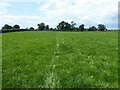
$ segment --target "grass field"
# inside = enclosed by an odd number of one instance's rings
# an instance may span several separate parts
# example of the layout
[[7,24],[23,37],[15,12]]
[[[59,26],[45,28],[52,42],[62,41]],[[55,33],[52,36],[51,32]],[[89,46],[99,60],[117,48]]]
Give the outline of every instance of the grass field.
[[3,33],[2,40],[3,49],[2,58],[2,82],[3,88],[78,88],[117,88],[118,86],[118,32],[110,31],[112,32],[58,32],[32,31],[29,31],[25,32],[19,32]]

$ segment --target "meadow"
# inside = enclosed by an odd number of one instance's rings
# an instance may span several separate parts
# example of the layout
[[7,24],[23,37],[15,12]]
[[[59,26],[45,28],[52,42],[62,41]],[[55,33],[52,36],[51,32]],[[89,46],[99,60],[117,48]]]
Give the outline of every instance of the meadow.
[[17,32],[3,33],[2,36],[2,87],[5,88],[117,88],[118,86],[118,32],[116,31],[100,32],[65,32],[43,31],[25,31],[23,32]]

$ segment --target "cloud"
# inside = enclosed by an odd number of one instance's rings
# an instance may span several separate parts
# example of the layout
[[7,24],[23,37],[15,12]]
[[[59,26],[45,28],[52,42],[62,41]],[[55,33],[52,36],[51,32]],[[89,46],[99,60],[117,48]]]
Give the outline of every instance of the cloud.
[[30,28],[28,27],[33,27],[37,28],[37,24],[42,22],[46,22],[44,23],[50,25],[50,22],[47,21],[46,18],[45,18],[42,16],[30,16],[20,15],[16,16],[12,15],[3,15],[1,17],[0,15],[1,18],[0,19],[1,23],[0,21],[0,26],[1,28],[4,24],[8,24],[14,26],[12,25],[18,24],[22,27],[20,28],[28,28],[26,27]]
[[2,15],[0,19],[1,22],[0,23],[1,27],[2,26],[5,24],[9,24],[13,26],[13,25],[18,24],[22,27],[26,28],[32,26],[36,27],[36,25],[34,24],[39,23],[37,22],[41,19],[40,18],[39,16],[24,16],[20,15],[16,16],[12,15]]
[[10,6],[10,3],[8,3],[0,2],[0,7],[6,7]]
[[7,13],[7,10],[5,9],[1,9],[0,7],[0,15],[3,15]]
[[[65,20],[70,22],[72,20],[76,21],[76,23],[84,23],[88,25],[92,25],[100,23],[107,24],[115,22],[116,19],[110,18],[106,18],[109,17],[113,17],[113,16],[117,18],[118,6],[118,0],[98,0],[100,1],[92,0],[76,0],[72,1],[68,0],[61,1],[63,0],[48,0],[41,8],[40,6],[40,11],[42,11],[45,15],[45,16],[54,21],[55,19],[55,22],[58,22],[62,20]],[[114,22],[109,22],[112,21]]]
[[5,15],[7,13],[7,9],[4,8],[11,6],[10,5],[10,3],[6,3],[0,2],[0,15]]
[[[36,13],[36,16],[20,15],[14,16],[16,15],[10,15],[6,12],[9,12],[4,8],[3,7],[9,6],[11,5],[8,3],[4,3],[0,4],[0,7],[2,7],[0,10],[0,27],[6,23],[13,25],[16,24],[20,24],[20,26],[24,28],[25,27],[31,27],[29,26],[37,27],[37,24],[43,22],[50,25],[52,27],[56,27],[59,22],[63,20],[64,20],[70,23],[72,20],[76,22],[78,27],[81,24],[85,24],[87,28],[88,27],[93,25],[97,26],[97,24],[101,23],[106,25],[108,28],[113,29],[117,29],[117,22],[118,4],[118,0],[82,0],[46,0],[42,1],[40,0],[38,1],[36,0],[33,2],[37,1],[37,3],[39,6],[39,11],[41,14],[39,17]],[[32,1],[34,0],[29,0],[29,2]]]
[[1,0],[1,2],[44,2],[48,0],[46,0]]

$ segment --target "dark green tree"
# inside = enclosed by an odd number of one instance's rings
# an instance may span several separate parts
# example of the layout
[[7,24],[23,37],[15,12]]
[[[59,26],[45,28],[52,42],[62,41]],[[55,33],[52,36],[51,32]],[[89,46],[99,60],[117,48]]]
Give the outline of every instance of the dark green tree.
[[38,30],[44,30],[45,28],[45,24],[43,23],[37,24],[38,26]]
[[101,24],[99,24],[98,27],[98,31],[103,31],[107,30],[105,25]]
[[57,25],[57,29],[62,30],[70,30],[71,29],[71,25],[67,22],[63,21],[61,22]]
[[6,24],[2,27],[2,31],[4,29],[12,29],[13,27],[7,24]]
[[50,28],[50,30],[53,30],[53,28]]
[[45,29],[46,27],[47,31],[49,29],[49,25],[46,25]]
[[28,28],[31,30],[34,30],[34,28],[32,27]]
[[75,28],[76,23],[73,22],[75,21],[71,21],[71,30],[72,32]]
[[70,30],[71,29],[71,25],[70,24],[66,22],[65,25],[65,30]]
[[26,30],[30,30],[27,28],[29,27],[25,28]]
[[94,26],[90,27],[89,27],[88,31],[97,31],[98,29]]
[[84,26],[86,25],[82,24],[79,26],[79,31],[84,31]]
[[61,22],[57,25],[57,27],[59,30],[64,30],[65,25],[65,21],[63,21]]
[[13,29],[20,29],[20,26],[16,24],[16,25],[13,26]]

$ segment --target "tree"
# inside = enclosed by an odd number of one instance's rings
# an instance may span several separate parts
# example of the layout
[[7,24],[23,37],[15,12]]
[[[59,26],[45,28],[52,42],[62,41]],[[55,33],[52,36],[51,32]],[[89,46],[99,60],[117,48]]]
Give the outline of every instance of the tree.
[[39,25],[38,23],[38,30],[44,30],[45,28],[45,24],[44,23],[40,23]]
[[75,21],[71,21],[71,30],[73,31],[75,28],[76,23],[73,22]]
[[84,31],[84,26],[86,25],[82,24],[79,26],[79,31]]
[[64,27],[65,21],[63,21],[61,22],[57,25],[57,27],[59,30],[64,30]]
[[97,31],[98,29],[94,26],[90,27],[89,27],[88,31]]
[[7,24],[6,24],[2,27],[2,31],[4,29],[12,29],[13,27]]
[[46,25],[46,29],[49,29],[49,25]]
[[27,28],[29,27],[25,28],[26,30],[30,30]]
[[65,30],[70,30],[71,29],[71,25],[70,24],[66,22],[65,24],[65,28],[64,26]]
[[107,30],[105,25],[101,24],[98,25],[98,30],[101,31],[103,31]]
[[20,26],[16,24],[16,25],[13,26],[13,29],[20,29]]
[[53,28],[50,28],[50,30],[53,30]]
[[60,30],[70,30],[71,29],[71,25],[67,22],[63,21],[61,22],[57,25],[57,28]]
[[31,30],[34,30],[34,28],[32,27],[28,28]]

